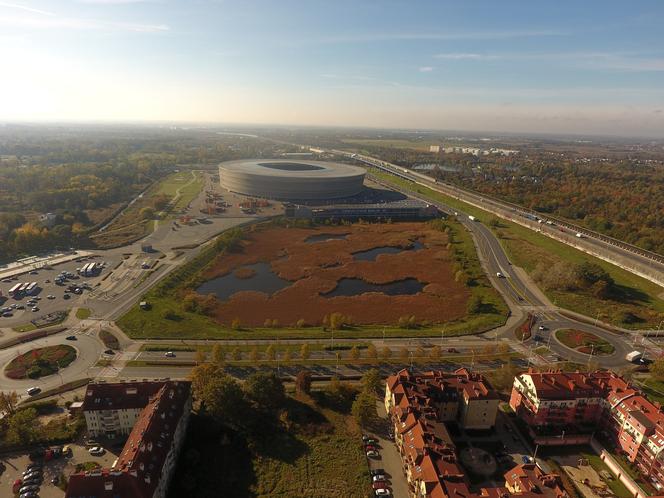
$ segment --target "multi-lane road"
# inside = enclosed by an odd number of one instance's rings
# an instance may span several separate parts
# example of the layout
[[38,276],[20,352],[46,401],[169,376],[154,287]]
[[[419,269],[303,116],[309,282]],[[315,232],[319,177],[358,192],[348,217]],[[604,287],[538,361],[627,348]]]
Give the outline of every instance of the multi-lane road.
[[664,256],[638,247],[591,230],[551,216],[546,217],[520,206],[467,190],[454,185],[440,182],[429,176],[403,168],[374,157],[337,150],[327,151],[348,158],[399,176],[457,199],[500,217],[514,222],[621,267],[660,285],[664,286]]

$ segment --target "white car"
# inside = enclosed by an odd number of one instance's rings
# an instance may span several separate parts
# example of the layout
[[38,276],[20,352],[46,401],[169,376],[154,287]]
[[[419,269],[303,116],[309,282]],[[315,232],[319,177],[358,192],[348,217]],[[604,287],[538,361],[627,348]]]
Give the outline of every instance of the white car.
[[373,482],[384,482],[387,480],[386,476],[382,474],[378,474],[373,476],[372,479]]
[[88,450],[91,455],[95,456],[99,456],[103,454],[104,454],[105,450],[102,447],[98,446],[94,446]]
[[56,298],[56,296],[52,295],[49,294],[47,297],[47,299],[51,300]]
[[538,330],[543,331],[547,330],[547,328],[545,326],[541,325],[538,328]]
[[167,357],[171,358],[176,356],[174,352],[173,351],[169,351],[165,353],[164,356]]
[[504,278],[504,276],[501,272],[497,272],[496,275],[499,278]]
[[41,388],[34,386],[27,389],[26,392],[29,396],[32,396],[38,394],[40,391],[41,393]]
[[40,309],[36,306],[35,306],[31,308],[31,311],[34,312],[38,312],[39,310]]
[[388,489],[379,489],[375,490],[375,496],[391,496],[391,491]]
[[366,456],[369,457],[378,457],[379,455],[380,454],[376,451],[374,450],[370,450],[366,452]]

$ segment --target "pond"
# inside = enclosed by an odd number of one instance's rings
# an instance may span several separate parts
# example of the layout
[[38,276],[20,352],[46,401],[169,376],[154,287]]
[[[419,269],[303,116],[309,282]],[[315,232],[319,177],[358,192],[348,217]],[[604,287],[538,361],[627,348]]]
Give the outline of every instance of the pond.
[[[197,288],[196,291],[201,294],[213,294],[220,300],[225,300],[230,298],[234,294],[241,291],[256,291],[265,293],[270,295],[290,285],[290,281],[283,279],[273,272],[270,263],[260,262],[250,265],[245,265],[223,276],[207,281]],[[247,278],[238,278],[237,273],[241,273],[242,269],[251,276]]]
[[333,240],[343,240],[347,238],[349,234],[348,233],[338,234],[328,234],[322,233],[324,234],[318,234],[307,237],[305,240],[306,243],[312,243],[323,242]]
[[377,247],[369,250],[356,252],[353,255],[354,259],[360,261],[375,261],[378,255],[383,254],[397,254],[406,251],[416,251],[421,249],[425,246],[418,240],[412,242],[410,246],[406,248],[390,246]]
[[408,278],[403,280],[382,284],[374,284],[358,278],[343,278],[338,281],[337,286],[331,291],[323,295],[327,297],[356,296],[364,293],[373,292],[383,293],[387,295],[413,295],[421,292],[425,285],[421,282],[414,278]]

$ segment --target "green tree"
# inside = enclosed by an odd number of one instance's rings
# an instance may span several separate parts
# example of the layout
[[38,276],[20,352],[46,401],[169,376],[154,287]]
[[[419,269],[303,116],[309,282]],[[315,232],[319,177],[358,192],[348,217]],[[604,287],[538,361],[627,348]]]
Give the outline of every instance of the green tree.
[[266,357],[269,361],[274,361],[276,357],[276,353],[274,345],[270,344],[266,349],[265,351]]
[[231,352],[231,356],[232,360],[237,361],[239,361],[241,358],[241,353],[239,349],[240,348],[235,347]]
[[8,442],[15,444],[30,444],[37,438],[37,412],[35,408],[28,408],[26,409],[18,410],[15,414],[10,417],[7,423],[7,429],[6,438]]
[[13,415],[16,411],[16,407],[18,403],[18,396],[16,391],[6,392],[2,391],[0,394],[0,413],[3,413],[9,416]]
[[310,351],[309,346],[307,343],[303,343],[301,347],[300,352],[300,359],[305,360],[309,359],[310,355]]
[[254,363],[256,363],[259,359],[259,354],[258,349],[255,345],[250,351],[249,356],[250,361]]
[[286,364],[290,364],[292,360],[290,349],[287,348],[284,352],[282,358],[283,363]]
[[284,386],[280,378],[273,372],[269,372],[259,371],[248,377],[244,385],[247,395],[259,408],[267,410],[273,410],[281,407],[284,405],[286,397]]
[[247,413],[246,406],[246,400],[244,392],[238,382],[228,375],[223,374],[211,378],[206,384],[200,399],[207,413],[214,418],[225,424],[236,427],[243,425]]
[[153,208],[149,207],[145,207],[140,210],[139,215],[143,220],[147,220],[154,219],[155,215],[155,211]]
[[385,360],[389,360],[391,358],[392,354],[392,350],[387,346],[386,346],[382,348],[381,353],[381,359]]
[[360,352],[357,346],[353,346],[350,351],[350,358],[355,361],[359,359],[360,357]]
[[212,360],[215,364],[222,365],[224,362],[225,358],[225,354],[223,349],[221,345],[219,344],[215,344],[212,349]]
[[375,396],[363,389],[356,397],[352,404],[351,413],[359,425],[366,428],[376,422],[377,417]]
[[367,371],[366,371],[362,378],[362,382],[363,390],[368,391],[375,394],[381,391],[382,385],[382,377],[378,369],[373,368]]
[[372,360],[373,360],[377,359],[378,353],[377,355],[377,350],[374,344],[373,343],[369,343],[367,347],[367,357]]
[[649,369],[651,374],[655,379],[660,381],[664,380],[664,358],[658,358],[651,364]]
[[468,314],[477,314],[481,312],[483,303],[481,296],[477,295],[472,295],[470,299],[468,300],[467,305],[467,310]]
[[199,365],[206,362],[207,360],[207,355],[205,351],[201,348],[197,348],[195,356],[195,361],[197,365]]

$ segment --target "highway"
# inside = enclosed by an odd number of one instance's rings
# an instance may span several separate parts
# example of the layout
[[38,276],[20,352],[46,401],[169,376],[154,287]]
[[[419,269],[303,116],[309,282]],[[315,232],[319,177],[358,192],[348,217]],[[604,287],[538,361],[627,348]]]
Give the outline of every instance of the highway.
[[545,216],[520,206],[460,188],[454,185],[443,183],[423,174],[409,170],[373,157],[337,150],[327,151],[372,166],[452,197],[533,230],[614,264],[664,287],[664,256],[635,246],[552,216]]

